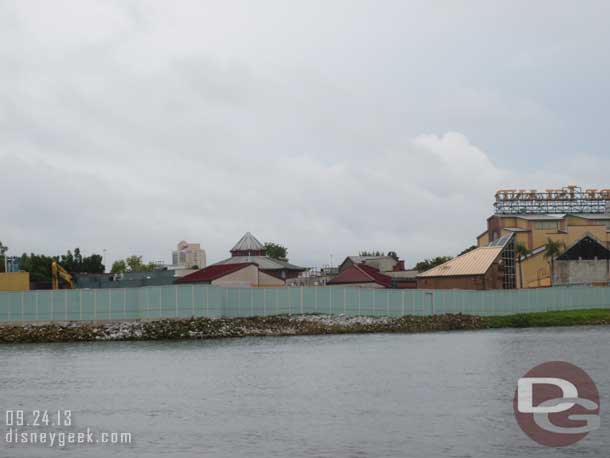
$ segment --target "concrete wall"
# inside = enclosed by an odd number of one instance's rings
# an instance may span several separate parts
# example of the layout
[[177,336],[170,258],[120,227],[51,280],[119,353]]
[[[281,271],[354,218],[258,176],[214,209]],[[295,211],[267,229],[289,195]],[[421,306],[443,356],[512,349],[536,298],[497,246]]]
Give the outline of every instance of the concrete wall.
[[30,289],[30,277],[28,272],[9,272],[7,273],[0,273],[0,291],[26,291]]
[[554,264],[553,279],[553,284],[588,284],[598,282],[610,282],[610,260],[556,260]]

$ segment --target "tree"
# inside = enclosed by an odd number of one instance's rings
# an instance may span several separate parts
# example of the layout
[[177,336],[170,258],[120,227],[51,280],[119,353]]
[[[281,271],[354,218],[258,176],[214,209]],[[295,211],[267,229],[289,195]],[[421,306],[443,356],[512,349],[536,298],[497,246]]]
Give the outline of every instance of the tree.
[[4,246],[0,240],[0,272],[4,272],[6,263],[5,260],[5,254],[8,249],[8,247]]
[[142,261],[142,256],[133,255],[125,259],[125,264],[126,262],[128,272],[151,272],[156,269],[156,265],[152,262],[147,263],[147,264]]
[[520,287],[523,288],[523,283],[522,264],[521,259],[529,255],[531,251],[527,247],[523,242],[517,242],[514,249],[515,251],[515,256],[518,264]]
[[397,261],[399,261],[399,257],[395,251],[389,251],[386,255],[392,258]]
[[51,265],[53,261],[57,262],[69,272],[73,274],[84,273],[104,273],[105,267],[102,263],[103,259],[101,255],[95,254],[84,258],[77,247],[73,253],[69,250],[65,255],[57,256],[38,255],[31,252],[29,256],[25,253],[21,256],[20,265],[21,269],[30,273],[30,280],[35,283],[47,283],[51,281]]
[[103,257],[97,253],[87,257],[83,257],[79,248],[75,248],[74,254],[70,251],[60,257],[58,261],[67,271],[74,273],[105,273],[105,267],[103,264]]
[[415,269],[419,272],[426,271],[444,263],[454,258],[450,256],[438,256],[431,259],[427,259],[419,262],[415,265]]
[[150,272],[154,271],[157,267],[153,262],[145,263],[143,261],[142,256],[132,255],[123,260],[118,260],[114,262],[111,269],[111,273],[116,274],[120,273],[137,272]]
[[359,251],[359,256],[385,256],[385,253],[381,251],[369,251],[365,250],[360,252]]
[[125,273],[127,270],[127,265],[125,261],[126,260],[116,260],[112,265],[111,272],[112,274],[116,274]]
[[457,255],[460,256],[469,252],[472,251],[478,247],[475,245],[471,245],[471,246],[465,249]]
[[554,268],[554,261],[557,256],[565,249],[565,243],[562,241],[555,241],[548,237],[544,247],[545,248],[544,257],[548,260],[550,260],[550,282],[552,286]]
[[265,251],[267,256],[271,258],[276,259],[283,261],[288,261],[287,254],[287,248],[281,245],[270,242],[266,242],[264,245]]

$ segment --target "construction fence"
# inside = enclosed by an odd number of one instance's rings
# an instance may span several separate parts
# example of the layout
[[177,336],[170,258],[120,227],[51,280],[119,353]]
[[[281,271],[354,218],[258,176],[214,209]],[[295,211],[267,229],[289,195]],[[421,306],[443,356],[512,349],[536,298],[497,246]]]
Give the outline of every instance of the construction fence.
[[0,293],[0,322],[71,321],[123,320],[186,317],[243,317],[288,314],[342,314],[356,316],[392,316],[415,315],[421,316],[450,313],[457,313],[487,316],[535,312],[597,308],[610,308],[610,288],[585,286],[536,289],[479,291],[449,290],[410,290],[328,287],[265,288],[226,288],[204,285],[170,285],[120,289],[47,290]]

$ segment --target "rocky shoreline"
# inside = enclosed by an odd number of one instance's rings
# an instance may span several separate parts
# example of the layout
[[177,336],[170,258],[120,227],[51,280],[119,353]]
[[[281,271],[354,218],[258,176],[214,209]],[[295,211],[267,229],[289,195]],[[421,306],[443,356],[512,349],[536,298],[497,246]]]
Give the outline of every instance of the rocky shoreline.
[[342,315],[288,315],[242,318],[210,318],[164,319],[145,321],[101,322],[100,323],[80,322],[0,325],[0,343],[53,342],[153,340],[203,339],[254,336],[278,336],[358,333],[406,333],[482,329],[487,327],[480,317],[457,314],[448,314],[422,317],[414,316],[405,316],[396,318],[384,317],[354,317]]

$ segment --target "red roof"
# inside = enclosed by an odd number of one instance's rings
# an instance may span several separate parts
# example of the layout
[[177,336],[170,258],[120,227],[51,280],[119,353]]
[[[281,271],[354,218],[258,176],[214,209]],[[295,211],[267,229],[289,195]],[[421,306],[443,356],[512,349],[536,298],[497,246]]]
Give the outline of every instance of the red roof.
[[221,264],[212,265],[187,275],[176,280],[176,283],[187,283],[210,282],[242,269],[251,265],[257,265],[251,262],[249,263]]
[[341,272],[326,284],[332,285],[362,283],[369,283],[373,282],[385,287],[390,287],[392,281],[391,277],[381,273],[378,269],[364,264],[354,264]]

